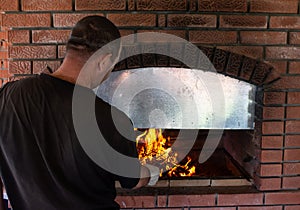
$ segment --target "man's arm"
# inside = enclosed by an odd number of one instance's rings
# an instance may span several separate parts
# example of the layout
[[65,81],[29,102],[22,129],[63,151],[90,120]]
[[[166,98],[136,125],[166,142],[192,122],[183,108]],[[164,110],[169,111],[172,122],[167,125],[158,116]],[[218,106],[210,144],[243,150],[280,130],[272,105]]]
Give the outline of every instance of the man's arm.
[[133,189],[137,189],[139,188],[147,185],[152,186],[156,184],[159,178],[160,172],[159,168],[153,165],[147,164],[141,166],[141,173],[140,177],[141,177],[138,183]]
[[1,192],[0,201],[0,210],[5,210],[4,206],[3,193],[3,185],[1,177],[0,179],[0,188]]
[[131,189],[137,189],[147,185],[149,183],[150,179],[150,172],[148,168],[144,166],[141,166],[140,177],[141,177],[137,185],[133,188]]

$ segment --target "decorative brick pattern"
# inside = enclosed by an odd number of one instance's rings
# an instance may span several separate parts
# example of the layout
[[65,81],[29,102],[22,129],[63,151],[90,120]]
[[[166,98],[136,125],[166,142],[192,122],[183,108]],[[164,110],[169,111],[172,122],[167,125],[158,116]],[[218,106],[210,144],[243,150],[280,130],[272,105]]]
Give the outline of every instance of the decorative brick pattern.
[[12,74],[31,74],[31,62],[29,61],[12,61],[14,62],[10,62],[9,71]]
[[137,9],[141,11],[146,10],[152,11],[159,10],[186,10],[187,8],[187,0],[183,0],[179,1],[175,0],[137,0]]
[[8,32],[8,36],[9,40],[11,43],[16,43],[14,44],[19,43],[17,44],[22,43],[29,43],[30,41],[30,31],[28,30],[12,30]]
[[190,31],[189,34],[190,40],[192,43],[211,44],[215,44],[236,43],[237,41],[237,33],[233,31],[215,31],[209,30],[211,31]]
[[199,11],[221,11],[240,12],[246,12],[247,10],[247,1],[245,0],[236,0],[232,1],[222,0],[199,0]]
[[39,58],[46,58],[44,57],[51,58],[56,58],[56,47],[54,46],[11,46],[9,50],[9,54],[10,58],[21,58],[25,59]]
[[175,15],[168,15],[168,19],[167,24],[168,27],[216,27],[216,16],[212,15],[193,15],[177,14]]
[[31,0],[29,1],[22,1],[22,10],[25,11],[54,11],[61,10],[59,11],[67,10],[71,10],[72,8],[72,0],[63,0],[65,1],[58,0],[54,0],[50,1],[46,0]]
[[298,0],[278,0],[274,1],[270,0],[251,0],[250,3],[250,12],[254,12],[271,13],[297,13],[298,11]]
[[3,15],[3,26],[8,27],[16,27],[14,28],[21,27],[50,27],[50,22],[51,24],[50,18],[50,14],[48,13],[43,13],[38,14],[7,14]]
[[261,16],[237,15],[221,15],[220,18],[220,27],[223,28],[266,28],[267,26],[267,17],[265,16]]
[[156,16],[152,14],[111,14],[107,15],[108,18],[109,19],[118,26],[132,26],[130,27],[137,26],[135,27],[142,26],[155,26],[156,24]]
[[270,27],[273,28],[281,28],[296,29],[300,29],[300,17],[296,16],[272,16],[270,19]]
[[0,11],[18,11],[19,9],[19,1],[17,0],[0,0]]
[[274,32],[256,31],[242,31],[241,34],[241,43],[250,44],[260,44],[267,45],[286,44],[287,42],[287,33],[285,32]]
[[267,47],[266,50],[266,58],[269,59],[300,59],[300,47]]
[[58,13],[53,15],[53,21],[54,27],[73,27],[76,23],[76,22],[85,17],[91,15],[98,15],[103,16],[103,14],[101,13],[86,13],[80,14],[82,13],[77,14],[69,13]]
[[33,30],[32,33],[32,42],[35,43],[66,43],[70,35],[70,30]]
[[75,2],[75,6],[76,10],[125,10],[126,6],[126,1],[124,0],[113,0],[115,1],[107,0],[88,0],[90,1],[82,0],[76,0]]

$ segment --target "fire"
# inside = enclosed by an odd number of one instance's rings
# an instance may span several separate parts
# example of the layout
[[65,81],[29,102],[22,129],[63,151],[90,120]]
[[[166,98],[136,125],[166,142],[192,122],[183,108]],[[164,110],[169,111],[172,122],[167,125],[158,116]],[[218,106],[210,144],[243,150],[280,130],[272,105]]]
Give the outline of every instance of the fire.
[[167,171],[167,176],[171,177],[172,176],[180,177],[191,176],[196,173],[196,167],[191,164],[192,159],[189,157],[187,157],[187,162],[183,165],[179,165],[177,157],[178,157],[178,153],[172,151],[170,137],[165,138],[162,133],[162,129],[148,129],[143,133],[136,138],[138,151],[140,160],[142,164],[150,163],[158,164],[161,169],[161,175],[162,177],[163,171]]

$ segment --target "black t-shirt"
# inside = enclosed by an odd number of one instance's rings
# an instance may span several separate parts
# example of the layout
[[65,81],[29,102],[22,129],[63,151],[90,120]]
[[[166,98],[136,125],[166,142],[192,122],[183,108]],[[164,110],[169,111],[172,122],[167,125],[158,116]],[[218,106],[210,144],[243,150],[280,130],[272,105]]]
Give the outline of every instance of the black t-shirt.
[[[7,84],[0,90],[0,172],[10,200],[14,210],[31,210],[35,209],[48,210],[78,210],[118,209],[119,205],[114,200],[116,196],[115,181],[119,181],[124,188],[133,188],[138,182],[139,178],[129,178],[112,173],[97,165],[84,150],[74,127],[72,112],[72,98],[75,85],[46,74],[42,74]],[[134,136],[132,125],[126,115],[95,96],[95,111],[97,124],[106,141],[116,150],[128,156],[135,157],[137,163],[129,168],[138,177],[140,166],[137,158],[136,143],[129,140],[119,133],[116,124],[126,124],[132,126],[126,131],[129,136]],[[125,167],[117,160],[106,157],[109,163],[115,167]],[[86,112],[84,102],[82,108],[83,124],[89,125],[89,117],[84,117]],[[92,95],[94,91],[76,85],[83,94]],[[113,118],[111,114],[111,108],[118,116]],[[95,148],[95,152],[101,152],[101,148]],[[87,134],[87,139],[94,138]]]

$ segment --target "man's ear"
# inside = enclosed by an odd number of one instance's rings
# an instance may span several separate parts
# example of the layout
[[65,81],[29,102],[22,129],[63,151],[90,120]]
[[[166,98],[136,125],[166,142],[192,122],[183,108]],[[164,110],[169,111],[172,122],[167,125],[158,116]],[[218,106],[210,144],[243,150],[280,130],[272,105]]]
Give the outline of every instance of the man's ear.
[[102,56],[101,59],[98,64],[100,66],[98,66],[100,71],[103,71],[101,72],[105,71],[105,72],[111,68],[113,64],[111,60],[112,54],[106,54]]

